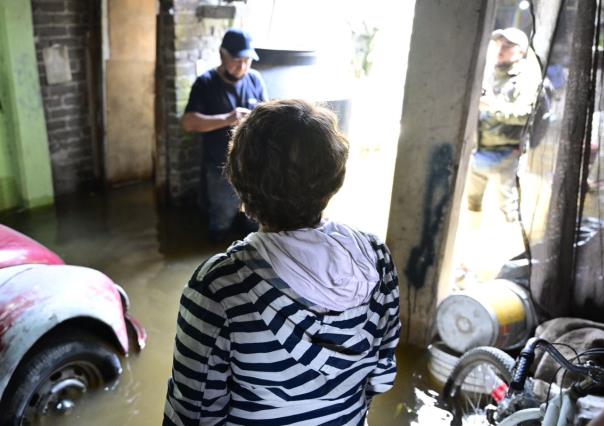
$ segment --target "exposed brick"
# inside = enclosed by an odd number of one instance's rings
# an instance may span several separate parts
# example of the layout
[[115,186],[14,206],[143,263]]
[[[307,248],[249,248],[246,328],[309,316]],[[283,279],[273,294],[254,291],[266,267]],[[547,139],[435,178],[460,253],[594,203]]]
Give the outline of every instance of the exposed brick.
[[72,94],[75,88],[72,82],[68,82],[66,83],[57,84],[51,85],[46,85],[42,87],[42,92],[44,96],[61,95]]
[[47,37],[52,37],[67,36],[67,29],[64,27],[59,27],[43,25],[39,25],[34,27],[34,34],[38,37],[42,38]]
[[184,24],[182,23],[191,24],[197,24],[199,23],[199,19],[194,11],[186,11],[188,12],[179,13],[173,16],[173,20],[171,21],[177,24]]
[[55,109],[61,106],[61,97],[59,96],[48,96],[44,97],[44,107],[47,109]]
[[45,1],[36,1],[32,2],[32,10],[34,14],[38,12],[61,12],[65,10],[65,4],[64,0],[60,0],[54,1],[47,0]]
[[195,39],[189,39],[181,40],[177,39],[176,41],[175,39],[175,48],[178,50],[188,50],[195,49],[198,45],[199,42]]
[[75,80],[84,80],[86,79],[86,75],[84,70],[73,73],[75,72],[72,72],[72,78]]
[[82,94],[75,94],[71,93],[66,95],[61,98],[62,104],[63,105],[67,107],[74,106],[84,106],[86,99]]
[[72,73],[77,72],[79,72],[81,68],[81,60],[73,60],[69,62],[70,69]]
[[58,25],[62,26],[65,25],[78,23],[81,18],[78,14],[70,13],[65,13],[34,11],[33,15],[33,19],[34,25],[46,26],[53,25]]
[[71,25],[67,27],[67,31],[70,36],[84,36],[86,32],[88,29],[88,27],[84,25]]
[[190,11],[194,11],[199,4],[199,0],[173,0],[174,10],[175,8],[175,13],[180,13]]
[[51,133],[50,137],[55,140],[64,140],[64,141],[72,139],[77,139],[81,137],[82,133],[81,129],[62,129],[64,130],[55,131]]
[[51,133],[57,130],[61,130],[66,128],[67,126],[67,122],[64,118],[60,120],[50,121],[47,122],[47,130],[50,134]]
[[203,5],[198,7],[196,11],[196,15],[200,18],[225,19],[230,20],[234,18],[236,13],[236,7],[231,5]]
[[87,0],[84,1],[80,0],[63,0],[66,4],[67,9],[74,12],[81,12],[88,11],[89,6],[90,8],[90,3],[94,3]]
[[77,117],[71,117],[66,120],[66,127],[71,129],[74,128],[84,128],[89,125],[88,120],[88,116],[83,116]]
[[66,46],[71,49],[72,48],[78,48],[82,49],[86,46],[84,37],[76,37],[70,36],[65,38],[59,39],[56,42]]

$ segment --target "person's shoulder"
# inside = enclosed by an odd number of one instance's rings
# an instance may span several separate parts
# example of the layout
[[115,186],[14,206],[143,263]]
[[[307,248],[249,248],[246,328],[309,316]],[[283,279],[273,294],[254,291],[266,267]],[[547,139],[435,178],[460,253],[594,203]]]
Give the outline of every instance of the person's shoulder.
[[247,75],[250,79],[256,83],[259,83],[263,81],[263,80],[262,76],[260,72],[254,69],[249,69]]
[[397,274],[396,267],[393,261],[391,253],[387,245],[381,238],[374,234],[360,231],[356,231],[365,237],[375,252],[377,257],[377,270],[381,277],[383,285],[390,291],[398,286]]
[[215,283],[219,283],[222,277],[227,276],[231,273],[232,258],[226,253],[219,253],[207,259],[199,265],[193,274],[189,282],[188,287],[200,290],[202,289],[206,292],[215,293],[217,288]]
[[217,75],[216,70],[212,68],[208,70],[196,77],[194,84],[195,85],[200,86],[204,86],[209,84],[213,81],[214,81]]
[[245,292],[248,290],[242,289],[242,269],[246,268],[245,264],[241,261],[238,251],[245,249],[245,246],[238,246],[235,244],[229,248],[226,252],[217,254],[209,258],[200,265],[196,270],[188,283],[188,287],[201,292],[211,297],[216,301],[220,301],[237,293]]
[[381,238],[376,235],[372,233],[354,229],[349,227],[351,229],[361,235],[369,242],[373,249],[377,252],[388,252],[388,249],[385,243]]

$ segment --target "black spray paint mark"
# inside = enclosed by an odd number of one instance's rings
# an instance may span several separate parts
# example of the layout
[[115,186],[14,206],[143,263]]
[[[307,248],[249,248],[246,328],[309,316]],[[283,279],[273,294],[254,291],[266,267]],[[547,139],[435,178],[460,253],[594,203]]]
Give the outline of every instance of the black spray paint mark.
[[425,284],[428,269],[435,263],[435,243],[437,239],[437,235],[442,225],[444,209],[452,195],[451,173],[452,169],[453,151],[450,143],[435,147],[430,157],[430,166],[426,181],[426,188],[423,205],[423,221],[421,239],[419,243],[412,248],[404,273],[411,286],[417,289],[422,288]]

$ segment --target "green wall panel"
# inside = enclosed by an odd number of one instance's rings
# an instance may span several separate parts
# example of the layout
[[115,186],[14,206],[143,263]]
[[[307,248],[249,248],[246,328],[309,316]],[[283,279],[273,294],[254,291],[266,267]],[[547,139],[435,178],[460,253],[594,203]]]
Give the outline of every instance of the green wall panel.
[[17,207],[36,207],[53,203],[52,180],[47,136],[34,46],[31,4],[26,0],[0,0],[0,100],[2,108],[0,115],[0,211]]

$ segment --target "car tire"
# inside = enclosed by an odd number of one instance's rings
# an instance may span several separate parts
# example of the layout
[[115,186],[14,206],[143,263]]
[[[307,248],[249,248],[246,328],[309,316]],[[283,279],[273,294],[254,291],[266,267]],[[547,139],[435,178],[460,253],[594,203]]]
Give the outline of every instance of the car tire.
[[24,359],[15,372],[4,393],[4,397],[0,406],[0,426],[36,425],[44,415],[59,415],[69,413],[84,393],[102,386],[115,380],[122,372],[120,360],[114,351],[98,339],[78,331],[70,330],[62,330],[61,337],[45,341],[40,348]]

